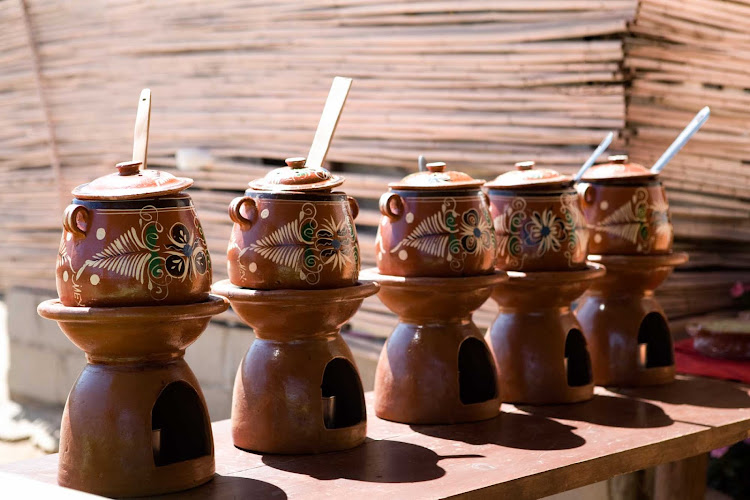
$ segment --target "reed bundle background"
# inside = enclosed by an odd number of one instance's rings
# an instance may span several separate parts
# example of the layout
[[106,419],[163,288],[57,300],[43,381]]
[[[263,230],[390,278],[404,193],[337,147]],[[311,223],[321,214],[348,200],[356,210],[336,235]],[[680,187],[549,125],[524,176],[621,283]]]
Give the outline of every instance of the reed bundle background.
[[[211,152],[211,159],[183,174],[196,179],[192,194],[208,237],[217,280],[225,277],[225,254],[230,224],[225,207],[246,185],[285,158],[307,153],[333,75],[354,77],[355,81],[328,158],[330,168],[346,175],[345,191],[358,198],[363,211],[357,220],[365,265],[372,265],[378,198],[389,182],[415,169],[418,153],[488,180],[527,158],[572,173],[610,129],[621,135],[609,152],[627,152],[633,160],[649,165],[700,107],[710,104],[713,117],[662,174],[671,200],[677,249],[691,252],[691,265],[676,272],[658,293],[671,318],[731,306],[729,287],[737,280],[750,280],[750,137],[750,2],[710,0],[542,0],[388,1],[358,0],[214,2],[175,0],[170,2],[3,0],[0,7],[0,291],[16,285],[54,290],[54,263],[60,235],[60,217],[73,186],[112,171],[115,163],[130,159],[136,100],[142,87],[153,89],[149,167],[174,170],[176,151],[197,147]],[[357,328],[385,334],[395,321],[376,299],[369,299],[358,315]],[[495,314],[489,302],[476,317],[485,326]]]

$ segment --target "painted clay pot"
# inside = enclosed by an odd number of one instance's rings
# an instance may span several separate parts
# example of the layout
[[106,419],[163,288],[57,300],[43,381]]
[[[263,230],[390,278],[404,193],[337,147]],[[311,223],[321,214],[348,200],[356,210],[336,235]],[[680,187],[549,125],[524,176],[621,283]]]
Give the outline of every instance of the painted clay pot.
[[577,186],[582,198],[583,212],[591,232],[591,239],[589,243],[589,253],[600,255],[619,255],[664,254],[671,252],[673,241],[673,232],[665,190],[657,175],[640,165],[628,162],[627,155],[609,157],[610,163],[602,164],[591,167]]
[[508,271],[561,271],[586,269],[588,234],[578,194],[573,186],[573,179],[554,170],[533,168],[534,162],[516,163],[516,169],[502,174],[487,185],[498,248],[495,268]]
[[207,300],[212,279],[211,262],[203,232],[190,197],[180,192],[194,183],[191,179],[175,177],[168,173],[150,169],[140,170],[140,161],[117,164],[118,173],[107,175],[73,189],[74,201],[64,211],[63,231],[58,254],[56,272],[56,285],[61,302],[66,306],[106,307],[185,304]]
[[380,198],[380,209],[383,216],[379,225],[375,245],[377,268],[382,275],[417,277],[454,277],[473,276],[492,273],[496,248],[495,238],[486,197],[480,189],[485,181],[473,179],[465,173],[454,171],[445,171],[445,162],[427,164],[427,171],[410,174],[400,181],[389,184],[389,191]]
[[265,290],[276,289],[328,289],[356,285],[360,267],[359,248],[354,220],[358,213],[358,206],[355,199],[341,192],[330,191],[343,183],[343,178],[321,168],[305,167],[305,158],[287,159],[288,166],[273,170],[264,178],[251,182],[244,196],[236,198],[229,205],[229,216],[234,222],[227,254],[229,278],[232,284],[242,287]]

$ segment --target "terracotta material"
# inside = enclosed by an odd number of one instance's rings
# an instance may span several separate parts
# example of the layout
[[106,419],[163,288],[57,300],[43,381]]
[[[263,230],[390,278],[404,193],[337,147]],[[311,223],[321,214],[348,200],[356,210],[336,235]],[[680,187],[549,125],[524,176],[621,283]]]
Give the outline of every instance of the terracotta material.
[[187,305],[147,307],[92,308],[66,306],[56,299],[43,302],[38,309],[39,315],[56,321],[73,343],[86,352],[88,362],[70,393],[64,411],[61,428],[58,479],[59,485],[100,495],[117,497],[152,495],[188,489],[209,481],[214,475],[214,449],[209,417],[201,390],[195,377],[183,358],[185,348],[197,339],[213,316],[229,308],[226,299],[210,295],[206,301]]
[[379,274],[374,268],[362,272],[360,278],[377,281],[380,285],[379,299],[393,312],[399,316],[399,322],[384,346],[377,366],[375,384],[375,412],[378,417],[398,422],[414,424],[443,424],[491,419],[499,414],[500,404],[496,369],[489,350],[481,333],[471,319],[471,314],[487,300],[493,287],[506,279],[505,273],[499,272],[489,275],[459,278],[430,278],[398,277]]
[[343,178],[334,175],[325,169],[305,167],[304,157],[286,160],[289,166],[271,171],[265,178],[253,181],[243,197],[238,197],[230,204],[229,215],[234,222],[227,254],[230,281],[237,286],[256,289],[326,289],[353,286],[356,282],[360,266],[359,249],[354,221],[359,211],[355,199],[343,193],[329,191],[343,182]]
[[562,175],[553,170],[533,168],[534,162],[516,163],[516,170],[504,173],[486,185],[489,194],[491,215],[493,220],[498,246],[495,268],[516,271],[557,271],[586,269],[588,232],[582,212],[580,199],[570,176]]
[[383,214],[375,242],[376,260],[380,273],[393,276],[452,277],[472,276],[492,273],[496,244],[486,196],[479,190],[484,181],[473,179],[464,173],[453,171],[445,171],[445,163],[427,164],[428,171],[411,174],[398,182],[389,184],[389,191],[380,198],[380,209]]
[[62,303],[68,306],[93,306],[104,307],[184,304],[207,300],[212,279],[211,262],[204,234],[190,197],[184,193],[160,197],[131,200],[76,200],[65,210],[64,229],[57,258],[56,277],[57,292]]
[[541,404],[572,403],[592,399],[594,385],[590,359],[581,327],[569,307],[596,280],[604,276],[605,270],[601,265],[589,264],[586,270],[572,271],[524,273],[508,272],[509,280],[493,288],[492,297],[499,305],[499,315],[486,335],[498,368],[503,400],[514,403]]
[[750,321],[745,319],[733,318],[710,321],[698,324],[688,325],[687,331],[693,338],[694,348],[703,355],[718,358],[727,359],[746,360],[750,359]]
[[240,318],[255,330],[256,338],[238,370],[235,383],[232,410],[232,434],[235,447],[256,452],[289,454],[318,453],[351,448],[363,442],[366,434],[366,418],[363,389],[353,355],[339,333],[340,329],[355,313],[365,298],[378,292],[378,285],[374,283],[359,283],[353,286],[327,290],[254,290],[237,287],[226,279],[213,285],[213,292],[227,297]]
[[656,175],[641,165],[628,162],[627,156],[612,156],[607,164],[595,165],[588,170],[577,187],[582,199],[583,212],[591,232],[588,250],[590,254],[603,255],[632,255],[665,254],[671,252],[673,241],[673,232],[665,190]]
[[638,256],[603,256],[590,255],[589,259],[605,265],[608,273],[601,279],[596,281],[579,303],[576,314],[585,334],[591,356],[595,384],[608,386],[638,386],[670,383],[674,378],[674,356],[672,339],[664,312],[652,292],[669,276],[675,266],[685,263],[689,258],[684,252],[662,255]]

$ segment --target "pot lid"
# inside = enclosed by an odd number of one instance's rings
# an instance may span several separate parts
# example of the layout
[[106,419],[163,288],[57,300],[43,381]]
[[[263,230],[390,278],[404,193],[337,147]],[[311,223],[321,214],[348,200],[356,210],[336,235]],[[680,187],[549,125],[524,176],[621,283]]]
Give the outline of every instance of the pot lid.
[[287,166],[272,170],[264,177],[250,182],[249,187],[256,190],[273,191],[328,191],[342,184],[345,179],[341,176],[335,175],[323,167],[305,167],[306,158],[299,157],[286,159]]
[[617,155],[608,157],[609,162],[592,166],[582,177],[582,181],[610,180],[627,179],[642,179],[655,177],[659,174],[652,172],[648,169],[640,164],[628,162],[628,155]]
[[465,173],[457,171],[445,171],[446,165],[443,161],[425,164],[426,170],[410,174],[399,181],[387,184],[390,188],[410,190],[439,190],[462,189],[473,188],[482,186],[485,181],[473,178]]
[[536,162],[530,161],[520,162],[515,164],[515,169],[501,174],[492,181],[486,184],[488,188],[502,188],[506,189],[525,188],[541,188],[562,187],[570,184],[574,181],[571,176],[561,174],[555,170],[542,168],[534,168]]
[[138,161],[131,161],[116,164],[117,172],[100,177],[88,183],[77,186],[71,193],[78,199],[99,200],[121,200],[147,198],[177,193],[193,185],[193,179],[177,177],[169,173],[153,169],[141,169],[142,162]]

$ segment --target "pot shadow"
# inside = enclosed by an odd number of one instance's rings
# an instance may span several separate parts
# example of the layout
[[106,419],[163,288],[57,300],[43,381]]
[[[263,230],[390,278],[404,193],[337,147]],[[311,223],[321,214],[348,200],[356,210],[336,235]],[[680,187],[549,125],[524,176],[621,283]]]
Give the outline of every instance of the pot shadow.
[[576,448],[586,443],[585,439],[571,432],[575,427],[569,426],[541,416],[527,414],[503,412],[493,419],[476,422],[447,425],[412,425],[411,429],[418,433],[433,437],[475,445],[493,444],[510,448],[533,450],[562,450]]
[[663,409],[656,405],[643,401],[613,396],[597,395],[589,401],[574,404],[541,406],[515,405],[520,409],[535,415],[559,419],[587,422],[592,424],[610,427],[631,428],[647,428],[664,427],[674,424],[673,419],[666,414]]
[[442,477],[447,472],[437,464],[441,459],[478,458],[482,455],[456,455],[440,456],[431,450],[421,446],[403,442],[387,440],[368,440],[363,444],[350,450],[305,456],[267,455],[262,456],[263,463],[271,467],[288,472],[307,475],[319,480],[347,479],[366,482],[381,483],[405,483],[429,481]]
[[238,498],[258,498],[280,500],[284,500],[288,498],[287,494],[280,488],[270,483],[254,479],[235,476],[225,476],[216,474],[211,481],[201,486],[188,490],[165,495],[161,495],[157,497],[142,497],[145,498],[183,499]]
[[688,379],[677,377],[673,383],[657,386],[630,388],[607,388],[609,391],[629,397],[634,397],[644,400],[658,401],[670,404],[717,408],[737,409],[750,407],[750,396],[747,391],[729,382],[705,378],[692,378]]

